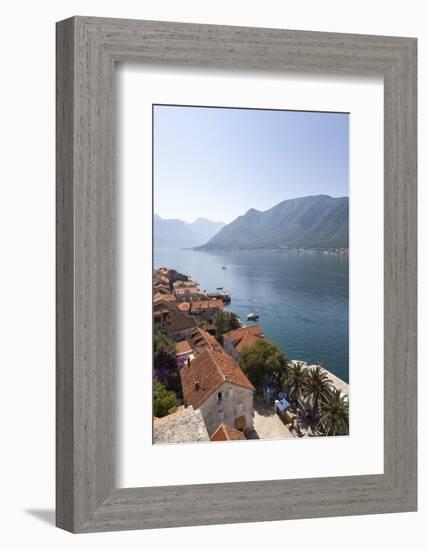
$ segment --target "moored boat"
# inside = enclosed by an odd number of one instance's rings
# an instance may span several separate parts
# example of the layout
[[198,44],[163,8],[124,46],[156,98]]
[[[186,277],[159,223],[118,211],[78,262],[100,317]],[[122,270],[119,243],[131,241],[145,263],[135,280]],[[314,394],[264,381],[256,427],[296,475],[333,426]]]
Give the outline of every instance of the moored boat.
[[247,315],[247,320],[254,321],[258,320],[259,318],[259,314],[256,312],[252,312]]

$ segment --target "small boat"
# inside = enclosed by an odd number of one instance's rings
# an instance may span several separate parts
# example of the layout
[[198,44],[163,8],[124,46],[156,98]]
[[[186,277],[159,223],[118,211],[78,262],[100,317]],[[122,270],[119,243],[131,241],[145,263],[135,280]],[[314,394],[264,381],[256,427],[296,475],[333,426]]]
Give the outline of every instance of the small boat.
[[226,270],[226,267],[224,266],[221,267],[223,268],[221,269]]
[[259,316],[260,315],[256,312],[251,312],[251,313],[247,315],[247,320],[254,321],[258,320]]
[[223,287],[216,287],[216,290],[223,290]]

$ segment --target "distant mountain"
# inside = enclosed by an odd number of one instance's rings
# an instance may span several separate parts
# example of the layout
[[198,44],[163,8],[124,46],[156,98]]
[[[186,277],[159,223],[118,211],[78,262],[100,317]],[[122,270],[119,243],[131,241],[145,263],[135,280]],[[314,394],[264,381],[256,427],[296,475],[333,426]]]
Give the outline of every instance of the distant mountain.
[[286,248],[291,249],[325,249],[348,248],[348,240],[349,202],[348,197],[333,198],[326,195],[318,195],[286,200],[264,212],[252,209],[223,228],[200,249],[209,250],[272,249]]
[[225,224],[221,222],[215,222],[203,218],[199,218],[192,223],[190,223],[177,219],[164,219],[155,214],[154,217],[154,243],[157,248],[186,248],[195,247],[203,244],[210,240],[217,232],[223,228]]

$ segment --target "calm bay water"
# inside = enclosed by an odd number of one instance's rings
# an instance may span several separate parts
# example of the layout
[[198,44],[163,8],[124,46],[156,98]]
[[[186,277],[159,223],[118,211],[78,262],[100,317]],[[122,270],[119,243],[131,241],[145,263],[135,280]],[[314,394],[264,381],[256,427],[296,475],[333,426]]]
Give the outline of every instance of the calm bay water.
[[246,325],[251,324],[246,319],[247,314],[255,310],[260,314],[259,321],[266,338],[273,340],[291,359],[298,359],[310,362],[318,362],[348,383],[348,256],[285,253],[281,252],[249,251],[225,253],[218,253],[171,249],[155,249],[154,268],[165,266],[188,275],[198,282],[202,289],[214,292],[218,286],[232,294],[232,301],[228,308],[238,314]]

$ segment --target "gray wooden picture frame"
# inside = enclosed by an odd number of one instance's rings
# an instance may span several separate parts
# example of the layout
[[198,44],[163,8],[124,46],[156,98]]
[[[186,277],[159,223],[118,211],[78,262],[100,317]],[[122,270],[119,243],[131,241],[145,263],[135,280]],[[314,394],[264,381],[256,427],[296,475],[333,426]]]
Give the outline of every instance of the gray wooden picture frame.
[[[278,520],[298,518],[413,511],[417,509],[417,352],[416,348],[417,188],[417,43],[415,38],[376,36],[82,17],[74,17],[57,23],[57,367],[56,526],[74,532],[84,532]],[[381,75],[384,80],[384,224],[384,473],[378,475],[118,489],[114,485],[115,451],[115,348],[115,211],[114,152],[114,69],[117,62],[217,67],[239,70],[333,72],[342,74]]]

